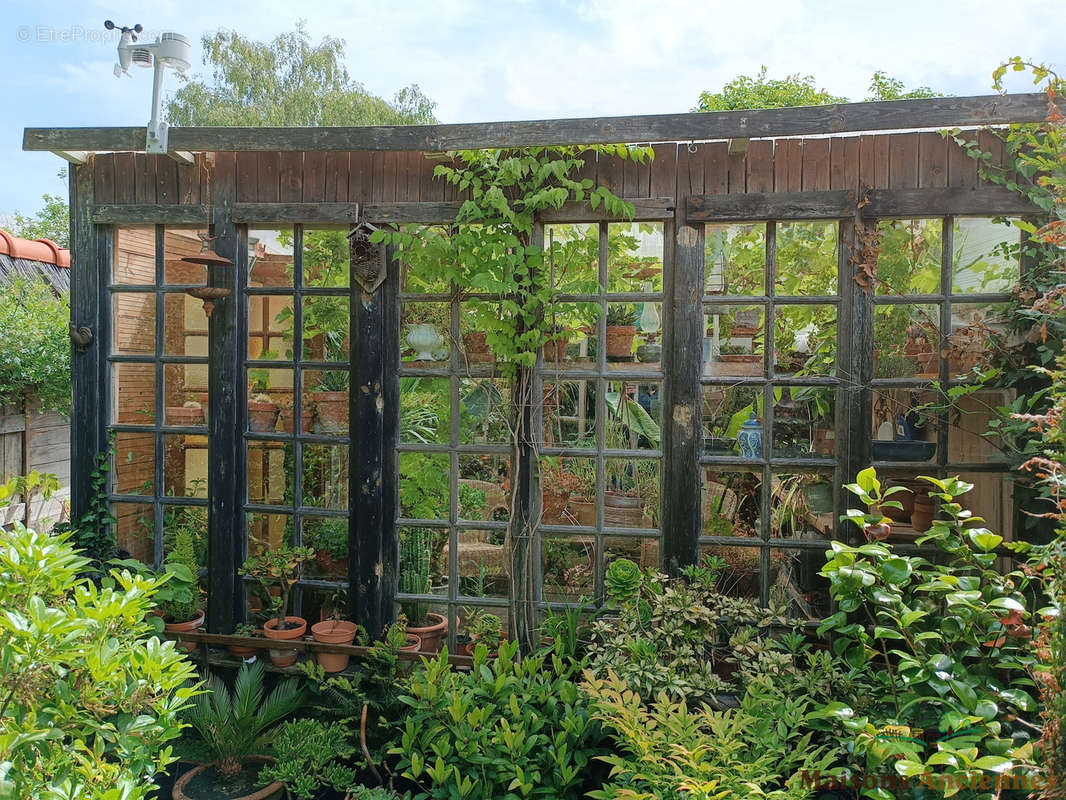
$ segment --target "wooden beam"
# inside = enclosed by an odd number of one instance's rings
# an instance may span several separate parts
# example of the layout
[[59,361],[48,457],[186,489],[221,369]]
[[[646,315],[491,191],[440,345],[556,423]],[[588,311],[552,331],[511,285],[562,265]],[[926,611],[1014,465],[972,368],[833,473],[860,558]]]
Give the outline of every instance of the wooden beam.
[[81,165],[87,162],[88,153],[84,151],[53,150],[52,152],[56,155],[70,163],[76,165]]
[[734,138],[729,140],[727,151],[729,156],[742,155],[747,153],[750,143],[750,138]]
[[868,218],[938,216],[942,215],[981,216],[1039,214],[1042,210],[1030,203],[1019,193],[1000,186],[971,186],[967,187],[937,187],[913,189],[870,189],[866,195],[867,202],[862,208],[862,215]]
[[687,198],[687,218],[690,222],[709,221],[748,221],[782,219],[835,219],[852,217],[855,213],[856,201],[855,194],[847,189],[817,192],[797,192],[695,195]]
[[186,151],[170,150],[167,154],[168,156],[179,164],[189,166],[195,164],[195,157],[192,152]]
[[208,223],[208,206],[200,204],[95,204],[89,207],[89,220],[95,224],[157,224],[180,225],[203,225]]
[[[755,137],[797,136],[856,131],[945,128],[1043,121],[1047,112],[1047,96],[1041,92],[1028,94],[930,98],[789,108],[697,113],[414,126],[263,128],[239,127],[172,127],[168,139],[174,150],[200,152],[238,151],[415,150],[427,151],[532,146],[735,139]],[[66,151],[145,151],[146,128],[26,128],[23,150]]]

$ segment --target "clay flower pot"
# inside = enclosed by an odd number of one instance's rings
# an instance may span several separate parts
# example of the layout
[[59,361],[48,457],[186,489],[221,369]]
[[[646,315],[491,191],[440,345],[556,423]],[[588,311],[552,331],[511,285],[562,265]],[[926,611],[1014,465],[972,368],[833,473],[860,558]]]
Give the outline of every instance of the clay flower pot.
[[935,513],[935,500],[927,494],[915,494],[913,502],[913,508],[910,521],[912,527],[916,532],[923,533],[930,529]]
[[604,524],[613,527],[643,527],[643,498],[636,496],[609,491],[604,494]]
[[[175,783],[172,792],[172,800],[205,800],[196,794],[190,794],[186,791],[193,780],[203,773],[217,766],[217,761],[195,767],[182,775]],[[281,800],[285,791],[285,785],[280,782],[274,782],[243,796],[230,798],[230,800]],[[247,756],[242,760],[246,763],[258,763],[263,764],[273,762],[274,758],[266,756]]]
[[462,335],[463,346],[467,361],[470,363],[491,363],[496,359],[486,342],[486,334],[483,332],[469,332]]
[[[294,410],[292,407],[280,408],[278,420],[278,427],[281,432],[290,434],[295,432],[293,427],[294,421]],[[312,431],[313,415],[310,409],[304,408],[301,413],[300,430],[301,433],[308,433]]]
[[414,634],[408,633],[407,636],[407,644],[399,648],[400,651],[405,652],[417,652],[421,649],[422,645],[420,637]]
[[[351,645],[354,639],[358,629],[355,623],[341,620],[327,620],[313,625],[311,629],[315,641],[330,644]],[[316,652],[316,659],[325,672],[330,673],[341,672],[347,667],[350,659],[349,654]]]
[[448,630],[448,621],[446,617],[438,613],[430,612],[427,617],[436,621],[424,626],[407,626],[406,631],[409,635],[417,636],[421,642],[419,652],[436,653],[440,650],[441,642]]
[[637,332],[635,324],[625,326],[608,326],[606,332],[606,357],[615,359],[630,358],[632,351],[632,344]]
[[[286,616],[285,620],[289,627],[282,630],[277,628],[277,618],[272,618],[264,624],[264,632],[267,638],[277,641],[289,641],[303,638],[307,628],[306,620],[296,616]],[[272,662],[275,666],[282,667],[291,666],[298,658],[298,650],[272,649],[270,653]]]
[[316,432],[335,433],[342,433],[348,431],[349,417],[349,397],[348,392],[338,391],[320,391],[315,393],[316,424],[315,428]]
[[205,422],[205,415],[202,407],[168,406],[165,411],[165,415],[167,424],[184,427],[202,426]]
[[274,432],[278,415],[278,407],[276,403],[262,401],[248,400],[248,427],[250,432]]
[[[178,623],[174,623],[164,622],[164,629],[166,633],[178,633],[195,631],[201,627],[205,619],[205,615],[204,611],[200,611],[197,617],[192,620]],[[197,648],[198,643],[193,641],[183,640],[179,638],[178,647],[185,652],[191,652]]]
[[235,657],[243,659],[249,659],[258,655],[259,651],[259,648],[248,646],[231,644],[227,646],[228,652]]

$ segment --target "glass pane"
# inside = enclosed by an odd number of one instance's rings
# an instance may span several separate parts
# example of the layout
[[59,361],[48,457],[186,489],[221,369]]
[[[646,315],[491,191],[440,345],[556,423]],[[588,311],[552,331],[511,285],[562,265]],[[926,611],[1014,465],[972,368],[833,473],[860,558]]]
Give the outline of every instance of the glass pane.
[[347,580],[348,576],[349,548],[349,520],[345,517],[318,517],[304,516],[302,522],[302,536],[304,545],[315,548],[315,558],[307,567],[307,577]]
[[836,371],[837,319],[839,310],[834,305],[786,305],[776,307],[775,332],[775,346],[776,354],[775,373],[779,375],[834,375]]
[[[498,379],[460,379],[459,390],[459,444],[505,444],[510,443],[511,389],[509,381]],[[447,410],[444,409],[443,421],[447,423]]]
[[1010,221],[996,221],[985,218],[956,218],[954,222],[952,272],[952,292],[973,294],[1007,292],[1018,283],[1020,270],[1019,252],[1020,232]]
[[762,223],[755,224],[707,225],[705,243],[706,293],[713,295],[756,296],[765,294],[766,280],[765,276],[766,256],[766,225]]
[[[186,257],[193,257],[202,253],[202,241],[198,234],[207,232],[190,229],[179,229],[167,228],[164,234],[164,279],[166,284],[175,285],[204,285],[207,281],[207,268],[201,264],[193,264],[180,260]],[[207,246],[213,248],[214,243],[210,242]]]
[[293,477],[295,466],[293,448],[293,444],[273,441],[247,441],[247,461],[248,501],[252,503],[275,505],[292,505],[294,501],[294,490]]
[[832,472],[805,472],[800,473],[774,474],[771,488],[771,507],[770,534],[772,538],[791,538],[815,540],[832,539],[837,517],[833,514],[835,489]]
[[[456,650],[459,654],[472,655],[478,643],[484,642],[489,650],[490,654],[496,651],[499,639],[508,639],[510,627],[509,609],[505,607],[487,607],[478,605],[461,608],[459,612],[459,627],[456,640]],[[503,596],[496,593],[493,597]]]
[[[404,362],[410,362],[414,365],[434,367],[447,366],[450,350],[450,306],[446,303],[404,303],[402,307],[401,332],[401,357]],[[492,361],[491,354],[483,356],[483,360]]]
[[112,294],[113,314],[113,353],[121,354],[155,355],[156,296],[154,293],[116,293]]
[[831,603],[828,582],[818,574],[826,562],[823,550],[799,549],[776,549],[771,551],[772,582],[770,586],[771,602],[787,605],[790,618],[811,622],[822,620],[831,613]]
[[402,377],[400,381],[400,419],[399,426],[401,442],[436,443],[448,443],[450,439],[450,380],[446,378],[439,379],[416,377]]
[[591,458],[565,458],[545,456],[540,459],[540,484],[542,495],[542,505],[541,524],[548,525],[595,526],[596,522],[595,506],[596,496],[596,460]]
[[340,435],[347,435],[349,426],[349,370],[308,370],[303,372],[303,386],[302,403],[304,408],[314,410],[314,432],[319,434]]
[[658,526],[660,499],[659,461],[650,459],[605,459],[606,483],[604,518],[605,527],[649,528]]
[[873,457],[875,461],[909,461],[916,462],[929,461],[935,457],[937,446],[937,409],[943,406],[935,391],[927,390],[887,389],[875,391],[873,395]]
[[206,424],[206,414],[208,407],[208,364],[165,364],[163,368],[164,374],[164,424],[187,427],[202,426]]
[[556,293],[562,294],[593,295],[599,292],[598,270],[599,256],[599,225],[594,223],[545,225],[544,240],[547,253],[545,266],[551,276],[551,284]]
[[702,470],[702,492],[701,497],[702,537],[756,537],[757,522],[761,512],[761,477],[754,473],[704,466]]
[[155,439],[152,433],[137,433],[117,432],[114,449],[115,465],[112,490],[115,494],[150,495],[154,494],[155,478]]
[[[444,587],[448,579],[448,559],[444,556],[448,539],[448,530],[444,528],[400,528],[399,581],[398,591],[402,594],[433,594],[436,587]],[[413,614],[408,611],[409,621],[413,624],[417,618],[426,616],[424,608],[421,614]]]
[[[546,380],[543,384],[544,444],[550,447],[595,448],[595,425],[597,381],[576,380],[559,383],[550,383]],[[618,394],[616,389],[613,396],[617,399]],[[622,406],[624,411],[628,403]],[[615,410],[619,407],[616,401]]]
[[935,294],[940,292],[940,268],[942,257],[942,219],[916,219],[912,220],[884,220],[878,223],[878,230],[881,236],[877,264],[876,293],[902,295],[925,294]]
[[400,515],[407,518],[420,519],[436,519],[445,520],[449,518],[450,477],[449,458],[447,454],[433,453],[402,453],[398,455]]
[[112,395],[112,418],[116,423],[143,425],[152,425],[155,420],[155,365],[149,364],[116,363],[112,365],[113,384]]
[[704,377],[717,376],[741,377],[763,375],[764,331],[764,308],[760,306],[705,306],[705,336],[703,342],[703,360],[702,373]]
[[291,360],[293,349],[293,306],[294,300],[292,296],[277,296],[253,295],[248,297],[248,355],[250,359],[261,360]]
[[[401,291],[409,293],[445,293],[449,291],[448,283],[439,274],[439,262],[431,257],[415,257],[398,263]],[[434,253],[437,247],[443,245],[447,232],[445,228],[432,226],[413,226],[407,226],[408,232],[412,233],[423,246],[426,253]],[[394,267],[390,263],[390,269]]]
[[716,590],[728,596],[758,599],[760,590],[759,569],[761,554],[761,549],[752,539],[745,543],[755,546],[731,545],[701,545],[700,550],[701,564],[716,574]]
[[302,454],[303,465],[302,488],[302,499],[305,506],[342,510],[349,508],[349,447],[343,446],[312,444],[304,444]]
[[207,478],[208,452],[206,435],[193,435],[178,434],[163,436],[164,480],[164,494],[168,496],[189,497],[207,497]]
[[558,303],[556,307],[552,325],[549,330],[549,341],[543,346],[543,368],[546,374],[565,369],[595,369],[597,352],[596,345],[598,337],[598,321],[602,310],[598,303]]
[[662,259],[664,240],[662,223],[642,222],[608,224],[608,292],[662,292]]
[[777,224],[775,258],[776,294],[784,296],[791,295],[836,295],[838,291],[837,267],[838,263],[837,230],[839,225],[835,222],[792,222]]
[[642,306],[652,307],[653,311],[659,305],[612,303],[608,305],[606,324],[606,358],[608,362],[617,362],[625,364],[627,368],[636,361],[635,350],[643,341],[640,328]]
[[277,425],[280,407],[292,407],[293,379],[293,371],[288,369],[275,369],[259,367],[251,367],[247,369],[248,383],[248,428],[250,432],[273,433]]
[[201,301],[182,293],[167,293],[164,297],[164,337],[163,352],[168,355],[208,356],[208,321]]
[[938,351],[940,345],[939,324],[940,306],[932,305],[895,304],[875,306],[874,329],[874,376],[886,378],[913,376],[936,378],[939,370]]
[[590,535],[565,537],[545,535],[541,539],[541,563],[543,579],[543,595],[546,602],[575,602],[583,598],[591,598],[595,591],[595,537]]
[[607,381],[605,397],[607,413],[605,443],[607,449],[658,449],[661,444],[661,385],[656,383],[640,383],[633,381]]
[[634,562],[643,569],[657,569],[661,568],[660,557],[660,543],[658,537],[648,537],[606,536],[604,540],[604,569],[608,568],[613,561],[624,558]]
[[833,455],[835,439],[833,425],[836,389],[832,387],[774,387],[775,401],[773,409],[773,458],[808,458],[820,455]]
[[155,256],[155,229],[152,225],[141,227],[117,228],[115,234],[112,282],[117,285],[154,285],[156,281]]
[[[462,529],[457,532],[457,564],[461,595],[471,597],[510,597],[510,564],[505,531],[498,530]],[[445,562],[448,556],[449,547],[446,543],[444,550]],[[469,620],[469,611],[462,617]]]
[[154,562],[155,522],[153,505],[147,504],[124,503],[113,503],[111,507],[111,512],[116,520],[115,524],[116,542],[119,552],[119,557],[131,557],[150,565]]
[[[508,472],[508,459],[499,455],[481,454],[464,454],[459,457],[458,512],[459,518],[469,520],[482,520],[505,521],[509,518],[510,488],[507,480]],[[446,482],[448,476],[443,474],[441,483]]]
[[291,228],[275,229],[252,229],[248,231],[248,239],[249,287],[293,287],[293,232]]
[[702,392],[703,456],[738,456],[737,437],[744,423],[759,416],[762,400],[762,387],[744,387],[704,386]]
[[949,415],[950,425],[948,432],[948,461],[956,463],[975,463],[989,461],[1001,461],[1007,458],[1007,445],[994,428],[989,428],[990,422],[1008,415],[1014,392],[1007,390],[983,390],[954,399]]
[[349,270],[350,252],[347,228],[321,229],[311,229],[305,228],[303,232],[303,251],[302,255],[303,285],[309,287],[334,288],[348,288],[350,269]]
[[174,550],[176,543],[187,541],[192,545],[197,565],[202,568],[206,566],[208,541],[207,531],[208,517],[208,510],[206,506],[179,506],[165,505],[163,511],[163,539],[164,559]]
[[345,362],[349,361],[350,345],[350,298],[346,296],[312,296],[303,299],[303,360]]
[[947,338],[945,347],[951,375],[960,375],[975,369],[985,368],[996,355],[1005,350],[1007,337],[1008,305],[999,303],[971,303],[967,304],[952,304],[951,333]]

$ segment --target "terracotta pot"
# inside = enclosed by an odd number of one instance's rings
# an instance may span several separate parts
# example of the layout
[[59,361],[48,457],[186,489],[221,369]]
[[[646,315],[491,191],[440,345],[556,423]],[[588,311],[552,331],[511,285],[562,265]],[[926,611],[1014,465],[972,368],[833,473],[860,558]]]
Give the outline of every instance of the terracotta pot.
[[[294,409],[290,407],[279,409],[278,428],[282,433],[295,433],[293,426],[294,420]],[[313,415],[310,409],[305,408],[301,412],[300,433],[307,433],[312,432],[313,419]]]
[[622,326],[612,326],[606,328],[606,357],[611,358],[629,358],[632,354],[632,346],[637,330],[636,325]]
[[407,644],[399,648],[401,652],[417,652],[421,649],[422,645],[420,637],[414,634],[408,633],[407,636]]
[[202,426],[205,422],[205,416],[203,408],[192,408],[180,406],[174,407],[167,407],[165,411],[166,424],[171,425],[187,427]]
[[915,496],[914,492],[900,492],[890,496],[889,501],[898,501],[903,509],[898,509],[891,507],[884,507],[880,509],[883,514],[896,522],[907,523],[911,518],[913,513]]
[[246,659],[259,655],[259,648],[249,646],[237,645],[227,645],[228,652],[235,657]]
[[586,526],[595,526],[595,503],[583,498],[574,498],[572,495],[567,504],[568,509],[572,512],[579,525]]
[[542,496],[542,522],[545,524],[565,524],[564,516],[568,502],[569,496],[567,495],[544,493]]
[[643,499],[639,497],[612,492],[605,493],[604,524],[611,527],[643,527]]
[[928,494],[914,495],[913,508],[911,516],[911,525],[914,530],[918,532],[923,533],[931,527],[935,512],[935,502]]
[[[328,620],[313,625],[311,629],[315,641],[323,643],[349,645],[353,642],[358,629],[355,623],[341,620]],[[348,654],[316,652],[316,657],[319,664],[327,674],[343,671],[348,665],[350,658]]]
[[939,371],[939,357],[937,353],[933,352],[920,354],[916,357],[917,369],[920,374],[937,374]]
[[[216,762],[195,767],[182,775],[175,783],[172,792],[172,800],[203,800],[195,794],[187,794],[186,789],[190,782],[204,772],[216,766]],[[280,782],[274,782],[249,794],[238,797],[229,798],[232,800],[277,800],[282,797],[286,786]],[[244,762],[270,763],[274,761],[273,757],[263,756],[248,756],[243,759]]]
[[348,576],[348,559],[336,559],[325,549],[315,550],[315,561],[324,574],[330,576]]
[[[178,633],[195,631],[202,626],[205,618],[205,613],[201,610],[196,618],[185,622],[175,623],[164,623],[164,630],[168,633]],[[177,647],[186,652],[192,652],[198,647],[198,643],[193,641],[183,640],[179,638]]]
[[833,455],[835,452],[835,430],[831,428],[815,428],[813,432],[813,439],[812,446],[815,453],[826,455]]
[[543,347],[543,354],[545,362],[564,362],[566,355],[566,351],[568,344],[568,339],[564,336],[560,336],[546,342]]
[[274,432],[278,415],[278,405],[272,402],[264,402],[248,400],[248,429],[252,432]]
[[417,636],[420,640],[419,652],[436,653],[440,651],[441,643],[448,630],[448,621],[446,617],[438,613],[430,612],[427,617],[438,621],[432,624],[424,626],[408,626],[405,631],[410,635]]
[[[306,632],[307,626],[306,620],[296,616],[285,616],[285,622],[293,626],[282,630],[278,630],[276,617],[272,618],[264,624],[264,633],[267,638],[278,641],[288,641],[302,638]],[[270,649],[271,661],[275,666],[282,667],[290,666],[298,659],[298,650],[278,650]]]
[[483,332],[469,332],[462,335],[463,346],[467,361],[470,363],[490,363],[494,361],[495,357],[486,342],[486,334]]
[[342,433],[348,431],[349,419],[349,397],[348,392],[326,391],[315,392],[316,425],[315,432]]

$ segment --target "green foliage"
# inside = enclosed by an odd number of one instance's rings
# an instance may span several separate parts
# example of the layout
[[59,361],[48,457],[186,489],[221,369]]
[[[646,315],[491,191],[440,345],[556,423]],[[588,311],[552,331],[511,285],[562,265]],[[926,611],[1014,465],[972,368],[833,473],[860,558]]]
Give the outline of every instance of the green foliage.
[[[16,211],[13,215],[11,231],[15,236],[33,240],[42,238],[51,240],[61,247],[69,247],[69,235],[70,231],[69,208],[64,197],[47,193],[42,195],[43,206],[30,217]],[[65,178],[65,170],[60,174]]]
[[[835,632],[834,650],[853,666],[866,670],[874,685],[873,702],[861,713],[839,701],[828,704],[824,713],[852,734],[854,753],[870,775],[889,770],[906,777],[928,774],[939,777],[986,771],[995,774],[1030,769],[1033,761],[1032,725],[1023,719],[1038,708],[1029,691],[1029,671],[1037,661],[1030,644],[1033,589],[1031,578],[1019,569],[1002,575],[995,567],[997,549],[1003,542],[956,500],[973,487],[957,478],[923,478],[931,484],[931,495],[940,501],[942,516],[917,543],[935,547],[941,556],[934,561],[921,556],[898,553],[882,542],[853,547],[834,541],[821,573],[828,581],[839,610],[820,625],[819,632]],[[884,497],[873,469],[863,471],[849,489],[868,505]],[[885,734],[886,724],[932,733],[937,740],[935,751],[911,733],[899,736]],[[844,517],[863,529],[870,522],[870,513],[852,508]],[[990,790],[974,796],[991,797]]]
[[47,537],[16,524],[12,531],[0,530],[0,679],[0,799],[67,800],[74,797],[90,800],[139,800],[153,795],[152,778],[174,760],[169,743],[180,734],[179,713],[196,690],[188,684],[195,671],[171,643],[157,640],[148,621],[154,596],[162,581],[116,571],[102,588],[79,576],[90,563],[75,553],[68,534]]
[[353,731],[346,725],[339,722],[324,723],[310,718],[300,718],[284,723],[274,738],[273,749],[276,761],[263,769],[259,774],[260,782],[275,781],[284,783],[289,793],[300,800],[314,800],[322,788],[328,787],[340,792],[347,792],[356,781],[355,771],[345,763],[355,755],[357,749],[352,743]]
[[926,86],[921,86],[911,90],[906,89],[903,81],[888,76],[885,72],[879,70],[874,72],[869,85],[867,101],[876,101],[928,98],[944,96],[942,94],[933,90]]
[[410,708],[391,752],[398,757],[397,769],[419,786],[415,799],[516,800],[520,798],[574,799],[581,796],[580,787],[591,759],[599,753],[599,726],[590,717],[585,698],[577,683],[577,665],[542,651],[518,660],[516,643],[501,642],[498,656],[490,660],[485,644],[476,645],[472,671],[459,673],[448,664],[446,652],[410,676],[410,693],[401,699]]
[[232,693],[219,674],[212,674],[207,683],[207,691],[197,696],[193,705],[186,710],[184,718],[199,737],[199,743],[210,755],[210,760],[217,761],[219,773],[227,779],[232,779],[241,773],[244,760],[250,755],[270,755],[270,747],[280,722],[302,706],[303,695],[296,679],[290,678],[279,683],[268,695],[264,685],[265,668],[261,660],[251,665],[243,664],[236,676]]
[[[399,570],[399,591],[406,594],[429,594],[432,589],[430,577],[430,567],[432,540],[432,531],[424,528],[406,528],[401,531]],[[428,623],[429,605],[423,601],[410,601],[402,604],[403,612],[411,626],[419,627]]]
[[338,125],[425,124],[434,122],[434,103],[424,96],[415,84],[402,90],[389,102],[372,94],[350,76],[345,66],[345,42],[328,36],[315,46],[301,22],[294,31],[282,34],[267,42],[256,41],[228,29],[206,34],[201,39],[204,64],[210,71],[210,78],[201,75],[185,82],[168,102],[167,115],[170,124],[186,126],[321,126]]
[[630,602],[636,599],[642,585],[643,577],[638,565],[628,559],[622,558],[612,561],[606,570],[605,577],[605,587],[609,600],[616,604]]
[[175,533],[172,548],[166,559],[166,568],[171,577],[166,586],[174,595],[167,600],[160,602],[159,607],[165,619],[171,622],[183,622],[197,618],[202,605],[198,583],[198,561],[196,553],[196,537],[194,531],[186,527],[181,527]]
[[112,514],[108,496],[109,474],[111,467],[111,452],[105,451],[96,455],[94,467],[89,476],[89,499],[85,510],[76,521],[63,527],[57,525],[53,530],[53,534],[69,530],[71,544],[97,568],[111,559],[117,554],[117,545],[115,540],[114,527],[116,520]]
[[683,700],[672,700],[664,693],[647,705],[620,677],[609,671],[604,678],[589,676],[583,688],[590,699],[593,714],[614,737],[616,752],[600,758],[611,766],[611,779],[603,788],[588,793],[595,800],[717,800],[723,798],[759,796],[778,800],[807,798],[809,791],[802,783],[801,771],[825,769],[833,760],[828,748],[812,742],[812,733],[804,730],[813,713],[809,699],[783,697],[764,685],[750,689],[738,710],[716,711],[705,705],[691,710]]
[[[157,579],[161,581],[155,593],[155,599],[163,620],[170,623],[182,623],[196,618],[201,608],[201,599],[196,571],[183,563],[169,559],[162,570],[155,570],[136,559],[115,559],[110,562],[113,566],[121,568],[146,579]],[[158,623],[158,617],[151,622]]]
[[0,404],[21,404],[30,393],[38,397],[43,408],[56,410],[69,415],[71,401],[71,348],[68,329],[70,318],[69,298],[65,295],[57,295],[43,278],[28,279],[19,277],[12,280],[0,293]]
[[716,93],[705,91],[700,94],[699,101],[694,111],[724,111],[746,109],[825,105],[847,102],[847,98],[832,95],[827,90],[816,87],[814,76],[796,73],[781,79],[771,79],[767,77],[767,68],[763,65],[756,77],[740,75],[724,85],[721,91]]
[[270,587],[275,585],[279,586],[279,595],[274,599],[273,604],[278,630],[284,630],[289,598],[292,588],[300,578],[304,562],[314,559],[314,549],[310,547],[292,547],[284,544],[278,548],[265,550],[258,555],[248,557],[242,565],[241,574],[252,578],[258,582],[265,593],[269,594]]
[[37,470],[32,470],[25,475],[13,477],[5,483],[0,485],[0,508],[7,507],[14,497],[20,496],[24,505],[27,524],[31,527],[37,527],[41,519],[32,517],[32,507],[35,499],[39,494],[42,501],[46,502],[61,488],[58,477],[52,473],[42,473]]

